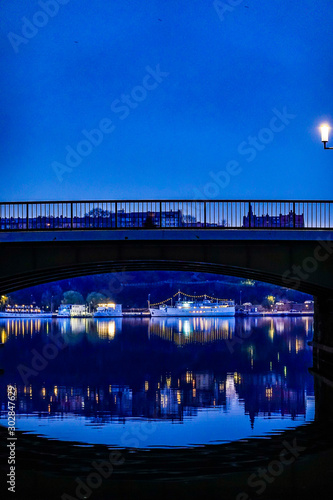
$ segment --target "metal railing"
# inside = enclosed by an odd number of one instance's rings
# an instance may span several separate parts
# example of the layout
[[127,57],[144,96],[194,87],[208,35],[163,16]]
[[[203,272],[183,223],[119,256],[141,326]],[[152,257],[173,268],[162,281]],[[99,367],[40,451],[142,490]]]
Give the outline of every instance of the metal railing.
[[53,202],[18,202],[0,203],[0,231],[52,230],[125,229],[151,229],[155,228],[178,229],[192,229],[196,228],[213,229],[333,229],[333,201],[242,201],[238,200],[224,201],[185,201],[167,200],[159,201],[150,200],[148,201],[75,201]]

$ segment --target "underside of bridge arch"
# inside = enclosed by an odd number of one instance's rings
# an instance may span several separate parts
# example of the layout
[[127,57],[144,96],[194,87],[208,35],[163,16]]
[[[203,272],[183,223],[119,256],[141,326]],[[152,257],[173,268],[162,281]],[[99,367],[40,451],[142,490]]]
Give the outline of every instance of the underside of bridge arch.
[[[0,294],[5,294],[38,285],[71,278],[98,274],[137,271],[182,271],[207,273],[232,276],[251,279],[285,287],[286,285],[283,278],[280,274],[269,273],[252,269],[214,263],[170,260],[153,260],[130,260],[99,262],[84,264],[77,264],[68,266],[56,267],[39,270],[32,270],[26,273],[18,274],[3,278],[0,285]],[[302,281],[295,286],[290,285],[289,288],[294,288],[302,292],[317,296],[323,296],[332,294],[332,290],[326,287],[318,286],[308,282]]]

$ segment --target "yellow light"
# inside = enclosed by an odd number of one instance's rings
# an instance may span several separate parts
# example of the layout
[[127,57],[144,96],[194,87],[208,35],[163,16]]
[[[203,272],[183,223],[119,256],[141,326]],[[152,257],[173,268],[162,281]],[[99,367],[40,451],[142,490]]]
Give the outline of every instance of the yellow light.
[[180,404],[181,404],[181,392],[179,389],[177,392],[177,403]]
[[97,305],[100,307],[111,308],[115,309],[116,304],[114,303],[101,303]]
[[270,388],[266,387],[265,394],[267,399],[272,399],[272,388]]
[[5,330],[3,329],[1,333],[1,343],[4,344],[7,340],[7,335]]
[[115,321],[111,321],[108,325],[108,336],[111,340],[112,339],[115,337],[116,326],[115,325]]
[[321,138],[322,142],[328,142],[328,139],[330,127],[326,124],[322,124],[320,128],[321,130]]

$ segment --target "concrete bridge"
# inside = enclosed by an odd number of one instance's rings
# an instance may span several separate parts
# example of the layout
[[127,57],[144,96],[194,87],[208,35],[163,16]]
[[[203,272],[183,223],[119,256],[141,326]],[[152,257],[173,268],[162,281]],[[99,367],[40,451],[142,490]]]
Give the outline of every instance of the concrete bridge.
[[317,326],[315,342],[333,348],[333,335],[326,333],[333,328],[333,202],[303,201],[92,201],[82,202],[0,203],[0,295],[34,285],[71,277],[110,272],[138,270],[175,270],[205,272],[249,278],[299,290],[314,295]]

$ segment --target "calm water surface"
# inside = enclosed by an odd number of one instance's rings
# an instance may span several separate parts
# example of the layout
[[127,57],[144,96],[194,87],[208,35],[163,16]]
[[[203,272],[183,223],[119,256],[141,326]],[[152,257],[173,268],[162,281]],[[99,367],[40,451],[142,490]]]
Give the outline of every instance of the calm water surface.
[[187,318],[120,319],[0,320],[0,333],[5,346],[0,352],[0,365],[5,371],[0,385],[1,412],[0,425],[6,425],[6,385],[11,384],[17,386],[17,429],[49,438],[88,444],[102,443],[112,446],[138,448],[199,446],[255,437],[265,437],[288,428],[294,428],[314,419],[314,398],[313,379],[307,369],[312,366],[312,349],[306,344],[313,336],[313,319],[309,317],[285,318],[258,318]]

